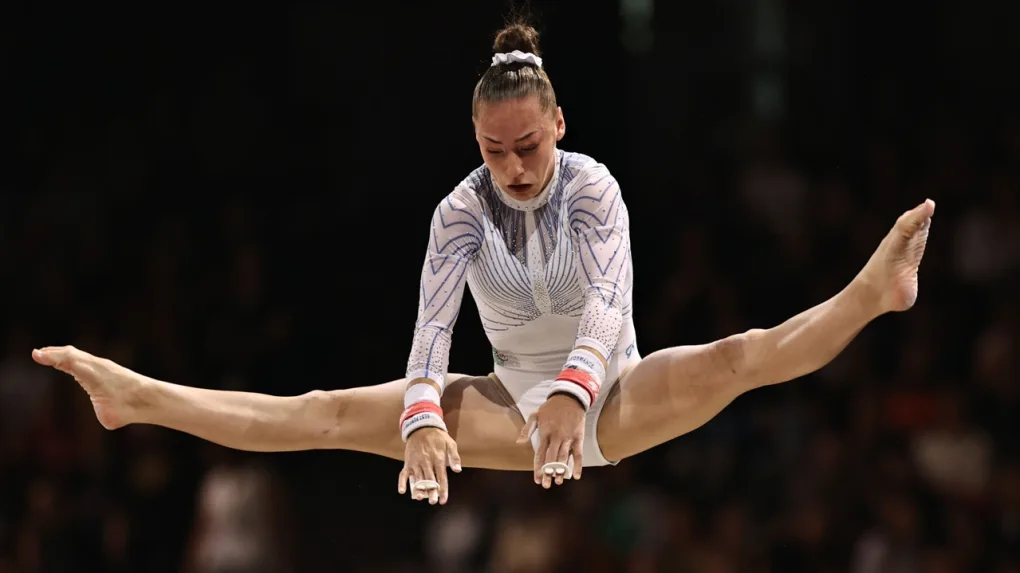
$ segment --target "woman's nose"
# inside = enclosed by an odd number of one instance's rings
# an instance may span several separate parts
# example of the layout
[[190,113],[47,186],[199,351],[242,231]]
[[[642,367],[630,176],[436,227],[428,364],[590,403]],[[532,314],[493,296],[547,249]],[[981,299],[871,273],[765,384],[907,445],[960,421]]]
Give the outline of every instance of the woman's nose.
[[510,154],[507,164],[507,175],[511,178],[515,179],[524,173],[525,170],[523,166],[523,162],[521,158],[515,154]]

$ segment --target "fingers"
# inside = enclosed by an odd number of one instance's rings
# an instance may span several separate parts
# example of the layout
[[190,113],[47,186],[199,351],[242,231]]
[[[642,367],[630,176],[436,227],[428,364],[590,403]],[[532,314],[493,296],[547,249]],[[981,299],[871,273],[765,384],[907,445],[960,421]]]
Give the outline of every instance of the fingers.
[[583,440],[575,440],[572,447],[568,464],[572,466],[573,479],[580,480],[583,468]]
[[[561,486],[565,480],[578,479],[576,472],[580,465],[578,461],[580,454],[578,444],[584,441],[575,438],[563,441],[559,447],[552,445],[547,449],[546,460],[542,467],[543,479],[542,485],[547,488],[553,483]],[[553,451],[557,452],[555,457],[551,456]],[[578,451],[578,458],[573,454]]]
[[[417,500],[424,499],[429,489],[429,484],[427,480],[423,465],[415,463],[409,460],[402,469],[398,477],[398,494],[402,494],[410,492],[411,498]],[[433,480],[431,482],[436,484],[435,489],[438,489],[438,483]]]
[[430,504],[440,503],[445,504],[448,498],[448,480],[446,468],[445,455],[436,461],[434,468],[434,473],[437,477],[438,486],[438,491],[433,492],[430,496]]
[[439,495],[439,484],[433,464],[425,463],[419,467],[417,474],[420,479],[414,483],[414,499],[419,500],[428,499],[431,505],[438,503]]
[[402,473],[404,478],[399,489],[401,493],[407,492],[413,500],[417,500],[422,499],[419,497],[420,491],[415,487],[417,483],[423,479],[423,473],[418,465],[413,465],[409,460],[408,465]]
[[452,440],[450,440],[447,453],[449,464],[451,468],[454,472],[459,473],[462,471],[462,463],[456,443]]
[[402,495],[409,491],[413,500],[428,500],[430,504],[445,504],[449,498],[449,483],[446,469],[448,465],[457,473],[462,471],[461,461],[455,444],[452,440],[442,452],[431,455],[423,454],[427,459],[423,461],[408,461],[398,476],[398,493]]
[[543,468],[546,462],[547,449],[550,442],[549,438],[546,436],[542,436],[540,432],[539,439],[539,443],[535,448],[534,469],[534,473],[533,477],[536,484],[544,486],[543,480],[544,476]]
[[[456,443],[453,439],[449,440],[445,451],[434,459],[433,467],[435,475],[438,476],[438,497],[434,498],[441,504],[445,504],[449,498],[449,490],[448,475],[446,469],[448,466],[455,472],[460,473],[462,469],[461,461]],[[436,503],[430,496],[430,503]]]
[[537,429],[537,413],[531,415],[522,430],[517,440],[517,444],[522,444],[527,443],[531,440],[532,436]]
[[406,464],[401,471],[398,478],[398,494],[403,495],[407,490],[407,486],[410,479],[410,475]]
[[518,443],[529,441],[534,433],[538,431],[537,440],[533,441],[535,454],[533,479],[537,484],[548,490],[553,484],[562,485],[566,479],[579,479],[583,462],[582,457],[583,431],[575,435],[565,432],[555,432],[560,435],[546,435],[537,427],[537,416],[533,414],[523,429],[518,439]]
[[543,457],[543,461],[540,467],[541,475],[541,486],[546,489],[550,488],[555,478],[555,467],[549,465],[557,462],[557,458],[560,442],[555,439],[547,440],[547,446],[543,448],[545,452]]
[[548,438],[539,433],[537,443],[532,439],[538,430],[537,412],[530,416],[522,431],[518,438],[517,443],[521,444],[529,442],[533,444],[535,455],[533,463],[533,478],[536,484],[542,484],[542,467],[545,461],[546,448],[548,444]]
[[[573,440],[564,440],[559,447],[555,459],[557,467],[551,468],[553,471],[552,476],[556,485],[562,485],[564,479],[569,479],[573,473],[568,461],[573,447]],[[546,474],[549,475],[549,471],[545,471]]]

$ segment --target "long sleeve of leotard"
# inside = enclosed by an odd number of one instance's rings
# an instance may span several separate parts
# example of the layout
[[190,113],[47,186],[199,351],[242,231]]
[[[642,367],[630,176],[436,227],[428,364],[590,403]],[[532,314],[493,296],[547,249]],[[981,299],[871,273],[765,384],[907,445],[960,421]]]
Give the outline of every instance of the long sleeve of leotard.
[[571,235],[580,263],[578,270],[579,279],[584,290],[584,309],[573,348],[588,347],[599,352],[606,361],[610,360],[619,338],[623,322],[624,287],[630,268],[629,216],[617,182],[604,166],[598,164],[580,175],[586,177],[567,199],[566,206]]
[[446,197],[434,210],[426,255],[421,275],[418,312],[406,374],[408,380],[423,378],[436,382],[442,390],[445,385],[452,332],[461,307],[469,264],[481,246],[483,231],[478,200],[463,189],[458,189]]

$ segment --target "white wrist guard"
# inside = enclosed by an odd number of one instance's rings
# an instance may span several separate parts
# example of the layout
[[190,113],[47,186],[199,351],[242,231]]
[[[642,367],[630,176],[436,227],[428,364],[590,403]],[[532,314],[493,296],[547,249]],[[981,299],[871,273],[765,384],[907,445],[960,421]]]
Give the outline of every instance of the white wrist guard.
[[420,402],[430,402],[439,406],[441,403],[441,397],[439,392],[432,384],[426,383],[418,383],[412,385],[406,389],[404,397],[404,407],[406,409]]
[[599,357],[586,349],[575,349],[568,357],[564,369],[550,387],[550,395],[557,393],[567,393],[578,399],[584,407],[586,411],[590,409],[597,397],[602,383],[605,377],[605,370]]
[[422,428],[429,427],[439,428],[444,431],[448,431],[443,418],[443,413],[439,405],[429,401],[422,401],[411,405],[411,406],[405,409],[400,419],[400,427],[402,440],[406,442],[411,434],[415,431]]

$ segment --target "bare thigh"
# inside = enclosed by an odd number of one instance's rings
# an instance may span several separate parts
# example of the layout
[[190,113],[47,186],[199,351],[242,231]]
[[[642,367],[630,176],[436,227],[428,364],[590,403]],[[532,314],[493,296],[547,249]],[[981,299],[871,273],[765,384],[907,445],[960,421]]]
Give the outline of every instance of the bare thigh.
[[[502,470],[531,470],[533,466],[533,453],[530,444],[517,444],[516,440],[524,426],[524,420],[498,380],[491,376],[471,376],[450,374],[441,400],[446,424],[451,435],[457,442],[463,465],[469,467]],[[330,440],[337,448],[366,452],[400,460],[404,459],[404,445],[399,433],[398,420],[403,408],[403,399],[406,381],[402,379],[382,384],[329,393],[336,411],[335,440]]]
[[598,442],[604,456],[611,461],[618,461],[645,451],[696,429],[714,417],[741,394],[749,389],[732,366],[736,349],[729,346],[731,339],[706,345],[675,347],[658,351],[644,358],[624,373],[611,391],[598,421]]

